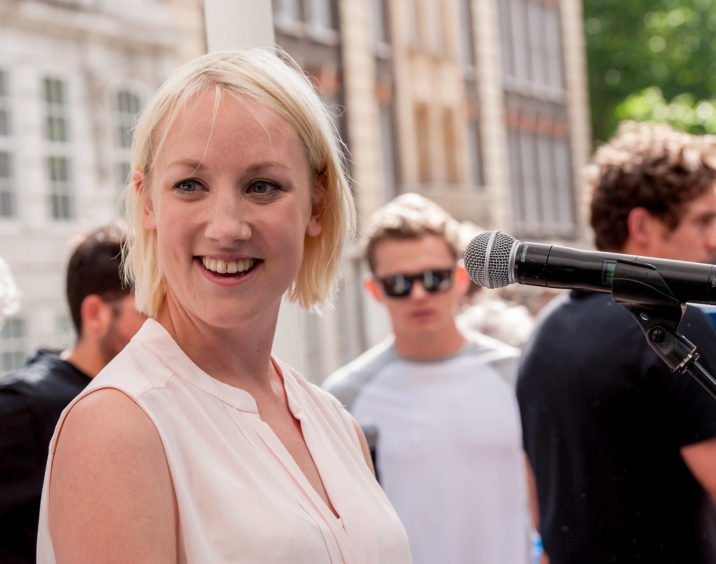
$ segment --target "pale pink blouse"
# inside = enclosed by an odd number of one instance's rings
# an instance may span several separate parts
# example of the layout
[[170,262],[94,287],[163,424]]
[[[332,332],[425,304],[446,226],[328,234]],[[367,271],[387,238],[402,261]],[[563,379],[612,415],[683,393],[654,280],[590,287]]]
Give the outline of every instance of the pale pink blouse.
[[300,421],[303,435],[339,519],[322,500],[270,427],[261,420],[254,399],[246,392],[213,379],[190,360],[161,325],[150,319],[127,346],[64,411],[52,440],[42,497],[37,562],[55,563],[47,516],[48,485],[57,437],[67,413],[81,399],[99,388],[117,388],[135,400],[152,420],[161,437],[177,499],[179,526],[179,562],[204,563],[397,563],[411,562],[407,538],[399,519],[366,464],[352,419],[335,398],[307,381],[288,366],[275,360],[283,378],[290,411]]

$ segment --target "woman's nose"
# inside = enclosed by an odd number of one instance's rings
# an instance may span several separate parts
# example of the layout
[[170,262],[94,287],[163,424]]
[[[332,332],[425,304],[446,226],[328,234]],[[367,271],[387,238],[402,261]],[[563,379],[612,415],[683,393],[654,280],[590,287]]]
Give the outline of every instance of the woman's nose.
[[222,244],[229,245],[235,242],[250,239],[252,232],[250,222],[250,205],[237,192],[235,186],[230,189],[215,189],[210,198],[211,204],[208,208],[208,216],[206,220],[206,237]]

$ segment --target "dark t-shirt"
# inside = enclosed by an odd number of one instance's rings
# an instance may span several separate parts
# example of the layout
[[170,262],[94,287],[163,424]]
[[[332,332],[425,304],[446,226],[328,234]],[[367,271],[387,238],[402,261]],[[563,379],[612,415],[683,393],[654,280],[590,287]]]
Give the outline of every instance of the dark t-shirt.
[[[649,346],[638,324],[625,309],[614,302],[609,294],[573,291],[552,303],[523,352],[518,376],[517,393],[522,417],[525,448],[535,473],[540,511],[540,526],[545,550],[553,563],[716,563],[711,526],[704,515],[714,507],[679,455],[681,447],[716,437],[716,400],[690,376],[673,373]],[[716,376],[716,334],[705,315],[694,307],[688,307],[678,330],[698,347],[703,367]]]
[[39,349],[23,368],[12,374],[0,379],[0,564],[35,563],[36,542],[40,500],[49,443],[62,410],[91,381],[88,376],[69,363],[60,359],[57,352]]

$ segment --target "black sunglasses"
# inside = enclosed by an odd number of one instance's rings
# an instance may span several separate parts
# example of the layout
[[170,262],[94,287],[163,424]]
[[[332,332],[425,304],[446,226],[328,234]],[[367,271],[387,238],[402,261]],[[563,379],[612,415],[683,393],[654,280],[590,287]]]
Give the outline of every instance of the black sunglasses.
[[445,291],[451,288],[454,268],[448,269],[431,269],[415,274],[397,274],[386,277],[376,277],[377,281],[381,284],[386,295],[393,298],[401,298],[409,296],[415,281],[420,281],[423,287],[427,292],[432,293]]

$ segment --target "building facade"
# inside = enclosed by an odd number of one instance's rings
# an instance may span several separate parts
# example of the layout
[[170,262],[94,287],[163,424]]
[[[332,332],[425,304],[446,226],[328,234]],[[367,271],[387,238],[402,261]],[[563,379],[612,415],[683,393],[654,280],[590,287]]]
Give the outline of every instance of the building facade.
[[[434,199],[458,218],[486,229],[500,229],[522,239],[549,240],[587,246],[588,240],[581,186],[581,172],[591,153],[581,3],[576,0],[285,0],[274,3],[276,40],[317,77],[321,92],[325,76],[330,76],[328,101],[344,104],[340,126],[350,152],[351,174],[360,215],[362,219],[397,194],[414,190]],[[386,314],[364,293],[361,282],[367,272],[361,260],[360,244],[356,244],[346,261],[340,297],[335,306],[320,317],[295,315],[290,322],[302,327],[304,357],[294,357],[305,372],[320,379],[390,333]],[[338,33],[337,42],[312,32],[317,11],[327,15],[320,21],[333,23]],[[331,54],[312,59],[317,49]],[[331,61],[329,70],[321,67],[321,61]]]
[[84,231],[117,216],[119,197],[129,176],[130,130],[138,110],[174,67],[188,57],[203,51],[203,28],[196,2],[149,0],[0,0],[0,254],[9,263],[22,296],[21,311],[5,322],[0,340],[0,374],[14,368],[38,346],[63,347],[73,342],[75,337],[64,295],[65,267],[73,239]]
[[[331,108],[350,153],[350,173],[361,218],[401,192],[416,191],[431,197],[458,217],[488,229],[501,229],[517,237],[587,243],[579,175],[590,151],[581,6],[579,0],[273,0],[275,41],[301,64]],[[63,347],[74,339],[64,300],[64,267],[73,235],[117,215],[117,200],[129,172],[128,149],[134,117],[146,99],[177,64],[206,50],[201,0],[0,0],[0,254],[8,261],[24,297],[21,312],[5,323],[0,338],[0,374],[13,368],[38,345]],[[275,351],[316,382],[388,333],[387,319],[363,292],[362,280],[366,273],[357,241],[346,258],[336,304],[308,314],[289,304],[281,310]]]

